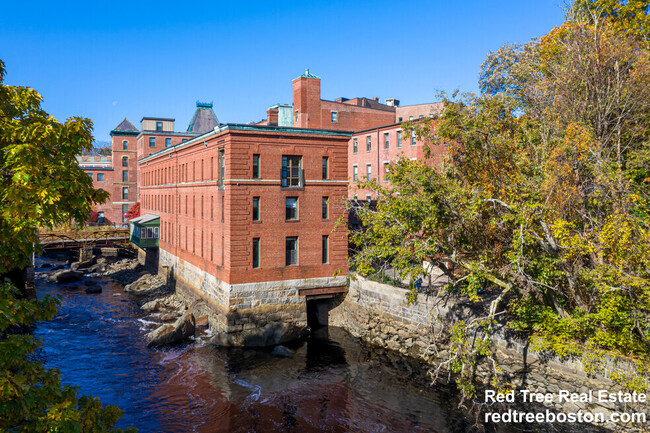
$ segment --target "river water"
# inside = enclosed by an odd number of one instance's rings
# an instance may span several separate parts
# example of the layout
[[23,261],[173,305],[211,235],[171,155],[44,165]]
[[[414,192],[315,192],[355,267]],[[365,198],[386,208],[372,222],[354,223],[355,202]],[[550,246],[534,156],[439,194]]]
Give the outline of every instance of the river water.
[[459,412],[453,386],[432,388],[426,375],[426,367],[417,362],[365,344],[351,337],[343,330],[331,327],[321,329],[305,342],[290,347],[296,351],[292,358],[279,358],[264,350],[222,348],[208,342],[205,332],[191,342],[162,349],[146,348],[146,333],[157,326],[157,318],[138,309],[137,298],[123,292],[122,286],[107,279],[97,279],[104,289],[101,294],[87,295],[82,284],[66,288],[48,282],[37,276],[37,295],[60,295],[62,301],[58,314],[53,320],[39,324],[34,334],[43,341],[42,355],[48,367],[57,367],[61,372],[63,382],[79,386],[81,393],[99,397],[104,404],[117,404],[125,413],[118,426],[134,426],[144,432],[467,432],[473,422]]

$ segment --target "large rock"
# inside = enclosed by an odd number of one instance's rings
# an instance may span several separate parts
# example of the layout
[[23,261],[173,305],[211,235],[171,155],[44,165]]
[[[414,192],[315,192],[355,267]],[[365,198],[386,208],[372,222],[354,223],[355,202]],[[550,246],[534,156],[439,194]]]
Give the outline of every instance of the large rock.
[[285,346],[281,345],[278,345],[273,349],[272,354],[279,357],[292,357],[294,354],[294,352]]
[[212,340],[216,343],[222,346],[249,347],[263,347],[276,346],[287,342],[301,339],[305,337],[309,334],[309,329],[292,324],[279,322],[272,322],[261,328],[253,328],[235,332],[222,332],[215,335]]
[[195,331],[195,321],[191,310],[187,310],[177,321],[172,324],[164,324],[147,335],[148,347],[157,347],[174,343],[181,341],[194,335]]
[[86,288],[85,291],[88,294],[92,294],[101,293],[102,291],[102,287],[99,285],[93,285]]
[[87,270],[88,273],[94,273],[105,272],[106,270],[106,263],[97,263],[97,264],[90,266]]
[[140,309],[146,312],[156,312],[160,310],[161,308],[160,302],[157,300],[154,300],[147,302],[140,307]]
[[156,288],[164,284],[164,280],[159,276],[146,273],[139,278],[135,281],[125,286],[125,291],[130,293],[139,294],[143,293]]
[[70,270],[66,270],[61,272],[60,272],[55,275],[55,279],[57,283],[67,283],[81,281],[83,277],[83,273],[81,272]]
[[200,302],[193,306],[195,320],[196,322],[196,326],[208,326],[208,321],[209,317],[212,312],[211,308],[204,302]]
[[91,258],[87,260],[74,262],[70,264],[70,269],[74,271],[82,269],[85,269],[89,268],[95,264],[95,257],[91,257]]

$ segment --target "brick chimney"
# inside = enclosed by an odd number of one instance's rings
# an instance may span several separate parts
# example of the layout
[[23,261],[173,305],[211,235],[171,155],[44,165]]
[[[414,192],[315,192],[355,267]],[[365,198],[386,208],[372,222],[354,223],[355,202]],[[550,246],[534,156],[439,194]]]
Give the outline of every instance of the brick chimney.
[[279,109],[276,107],[272,107],[267,109],[267,125],[270,126],[277,126],[278,124],[279,113]]

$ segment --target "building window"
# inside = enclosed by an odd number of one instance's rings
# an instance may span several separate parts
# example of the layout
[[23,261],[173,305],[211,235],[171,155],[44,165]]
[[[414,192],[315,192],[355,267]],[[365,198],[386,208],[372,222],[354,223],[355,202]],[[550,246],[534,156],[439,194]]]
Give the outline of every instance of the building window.
[[366,163],[366,177],[368,181],[372,179],[372,166],[369,162],[367,165]]
[[355,155],[358,151],[358,142],[357,138],[353,138],[353,152]]
[[371,202],[371,195],[369,194],[366,195],[366,200],[367,202]]
[[286,211],[285,216],[286,220],[298,220],[298,197],[286,197],[285,204]]
[[384,149],[389,149],[389,133],[384,133]]
[[127,222],[127,219],[125,215],[129,210],[129,205],[127,204],[123,204],[122,207],[122,221],[123,223]]
[[322,160],[322,179],[325,180],[329,179],[329,168],[328,164],[329,160],[328,157],[323,157]]
[[222,187],[224,186],[225,163],[225,158],[224,149],[220,149],[219,152],[219,186]]
[[401,129],[400,131],[397,131],[397,142],[396,146],[399,148],[403,147],[402,146],[402,143],[403,137]]
[[282,171],[281,175],[282,183],[282,187],[298,187],[302,186],[301,156],[282,156]]
[[123,144],[123,150],[128,150],[128,141],[124,140],[122,144]]
[[398,120],[399,124],[400,123],[403,121],[403,117],[399,117]]
[[97,176],[97,181],[99,182],[103,182],[104,180],[104,173],[98,173]]
[[328,263],[328,236],[323,234],[322,239],[322,263],[324,264]]
[[149,147],[155,147],[156,145],[156,138],[154,137],[149,137]]
[[337,113],[336,111],[332,111],[331,114],[331,123],[337,123]]
[[294,265],[298,264],[298,237],[287,237],[285,245],[286,257],[286,262],[285,262],[287,266]]
[[129,188],[127,187],[123,187],[122,190],[122,199],[124,200],[128,200],[129,198]]
[[123,156],[125,157],[122,157],[122,167],[128,167],[128,160],[129,160],[127,156]]
[[122,182],[127,182],[129,181],[128,170],[123,170],[122,173]]
[[387,181],[386,179],[389,172],[389,164],[390,163],[386,162],[384,164],[384,179]]
[[252,217],[253,221],[259,221],[260,219],[260,197],[253,197],[252,210]]
[[322,219],[328,219],[329,216],[328,211],[328,197],[322,197]]
[[419,115],[419,119],[422,119],[424,116],[425,115]]
[[162,132],[163,130],[163,122],[157,121],[156,124],[156,131],[158,132]]
[[295,110],[295,120],[293,121],[298,122],[298,118],[299,110]]
[[409,121],[411,121],[415,118],[413,116],[409,116]]
[[353,181],[356,182],[357,182],[358,178],[358,167],[355,163],[355,165],[353,165]]
[[260,242],[259,238],[253,238],[252,249],[252,266],[253,268],[257,268],[259,267],[260,259]]
[[416,144],[416,134],[414,130],[411,134],[411,140],[410,144],[411,146],[415,146]]
[[369,135],[367,136],[366,137],[366,151],[369,152],[371,151],[371,136]]
[[254,154],[253,157],[253,165],[252,170],[253,168],[252,178],[255,179],[259,179],[260,177],[260,154]]
[[170,138],[165,138],[165,147],[171,147],[172,143],[172,139]]
[[93,173],[87,173],[92,180],[93,178]]

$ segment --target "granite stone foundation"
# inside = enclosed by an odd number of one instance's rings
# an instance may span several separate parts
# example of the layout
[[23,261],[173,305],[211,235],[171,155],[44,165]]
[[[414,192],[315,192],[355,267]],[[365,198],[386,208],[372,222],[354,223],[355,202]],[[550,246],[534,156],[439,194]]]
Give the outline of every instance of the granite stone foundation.
[[302,279],[241,284],[229,284],[162,249],[156,249],[151,251],[140,250],[139,257],[141,263],[156,266],[159,273],[164,274],[168,282],[185,298],[188,305],[200,300],[204,301],[211,307],[212,313],[208,318],[208,326],[215,334],[214,341],[222,345],[255,347],[276,345],[305,336],[309,331],[307,323],[306,298],[300,295],[300,290],[318,288],[339,287],[345,285],[345,276]]
[[[347,294],[341,296],[331,304],[328,314],[329,324],[342,327],[353,335],[373,344],[416,358],[433,365],[447,354],[443,343],[445,332],[451,322],[472,315],[472,305],[453,303],[448,299],[437,299],[421,294],[413,305],[406,305],[406,290],[352,276]],[[523,342],[507,337],[502,329],[495,338],[496,354],[499,366],[514,388],[557,395],[561,389],[580,394],[600,390],[617,391],[623,388],[610,379],[610,373],[633,373],[634,367],[623,360],[599,359],[600,370],[592,373],[580,360],[560,359],[544,353],[534,352]],[[579,412],[602,413],[607,418],[614,412],[647,412],[650,407],[650,403],[625,404],[621,403],[611,403],[559,402],[555,399],[542,406],[558,412]],[[609,431],[642,431],[648,424],[630,423],[606,423],[598,425]],[[481,366],[475,373],[480,377],[485,377],[489,374],[487,368]],[[480,403],[484,398],[480,394],[477,399]],[[539,411],[540,407],[528,409]]]

